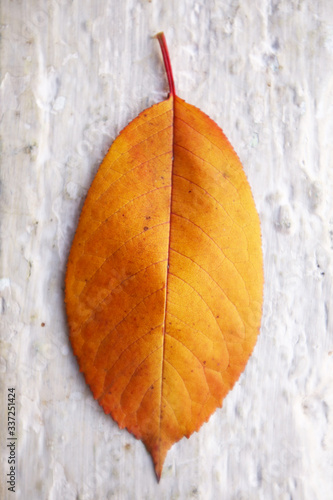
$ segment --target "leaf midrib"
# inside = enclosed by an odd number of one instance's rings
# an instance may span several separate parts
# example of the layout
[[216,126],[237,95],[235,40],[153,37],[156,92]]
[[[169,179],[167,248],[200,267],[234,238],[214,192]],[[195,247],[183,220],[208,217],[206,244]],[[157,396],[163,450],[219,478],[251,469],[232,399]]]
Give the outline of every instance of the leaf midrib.
[[172,212],[173,190],[173,179],[174,157],[175,128],[175,100],[176,96],[171,93],[168,99],[172,99],[172,145],[171,168],[171,172],[170,176],[171,180],[170,185],[170,199],[169,222],[168,250],[167,257],[166,275],[165,286],[165,297],[163,325],[162,355],[161,372],[161,381],[160,404],[159,422],[158,443],[159,447],[158,452],[158,462],[160,462],[160,455],[161,433],[162,409],[163,390],[164,380],[165,352],[166,321],[168,310],[167,303],[168,305],[168,292],[169,270],[170,255],[171,245],[171,218]]

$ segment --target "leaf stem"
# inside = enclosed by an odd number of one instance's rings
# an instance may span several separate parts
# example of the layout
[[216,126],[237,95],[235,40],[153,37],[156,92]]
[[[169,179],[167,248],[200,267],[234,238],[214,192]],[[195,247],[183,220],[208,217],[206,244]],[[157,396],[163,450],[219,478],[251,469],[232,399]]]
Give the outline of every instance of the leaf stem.
[[167,75],[170,92],[170,93],[174,98],[176,94],[175,91],[175,87],[173,77],[172,68],[167,45],[164,33],[160,32],[155,36],[158,40],[160,45],[163,57],[165,67]]

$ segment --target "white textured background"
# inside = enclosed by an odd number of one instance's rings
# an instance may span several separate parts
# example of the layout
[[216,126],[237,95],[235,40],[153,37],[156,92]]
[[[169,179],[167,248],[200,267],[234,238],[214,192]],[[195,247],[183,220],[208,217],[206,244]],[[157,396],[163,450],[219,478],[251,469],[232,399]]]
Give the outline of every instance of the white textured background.
[[[333,261],[333,2],[326,0],[0,0],[1,43],[1,258],[0,449],[0,499],[63,500],[219,499],[224,500],[332,500],[333,490],[333,350],[332,287]],[[261,335],[250,362],[235,389],[199,433],[176,444],[168,454],[160,484],[156,482],[150,458],[143,445],[103,414],[86,386],[69,345],[63,301],[63,284],[66,259],[85,194],[104,154],[121,129],[143,109],[166,97],[167,85],[158,43],[150,37],[163,29],[167,37],[179,96],[208,113],[224,130],[244,163],[261,219],[265,262],[265,300]],[[18,461],[17,494],[7,492],[6,408],[7,388],[14,385],[17,393]]]

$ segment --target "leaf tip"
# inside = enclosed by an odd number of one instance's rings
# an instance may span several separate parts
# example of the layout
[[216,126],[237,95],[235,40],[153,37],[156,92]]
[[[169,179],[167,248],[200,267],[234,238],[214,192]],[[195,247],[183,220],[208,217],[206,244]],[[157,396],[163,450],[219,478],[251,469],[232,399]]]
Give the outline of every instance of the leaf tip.
[[155,468],[156,479],[157,477],[157,483],[160,483],[161,475],[161,471],[157,471]]
[[159,439],[155,440],[155,438],[153,441],[148,443],[143,440],[144,443],[152,459],[156,477],[159,484],[161,477],[166,456],[169,449],[172,444],[164,442]]
[[155,476],[156,474],[157,482],[159,483],[161,478],[164,462],[164,460],[159,460],[156,462],[154,462]]

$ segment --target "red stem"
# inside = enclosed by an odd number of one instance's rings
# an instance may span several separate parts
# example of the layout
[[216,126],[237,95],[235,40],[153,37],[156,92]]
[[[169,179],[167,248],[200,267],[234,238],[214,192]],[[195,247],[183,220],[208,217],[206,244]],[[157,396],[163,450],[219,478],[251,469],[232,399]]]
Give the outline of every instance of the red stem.
[[170,94],[174,97],[176,96],[171,64],[166,40],[163,32],[159,32],[156,36],[159,42],[161,49],[163,57],[165,67],[167,75],[170,92]]

